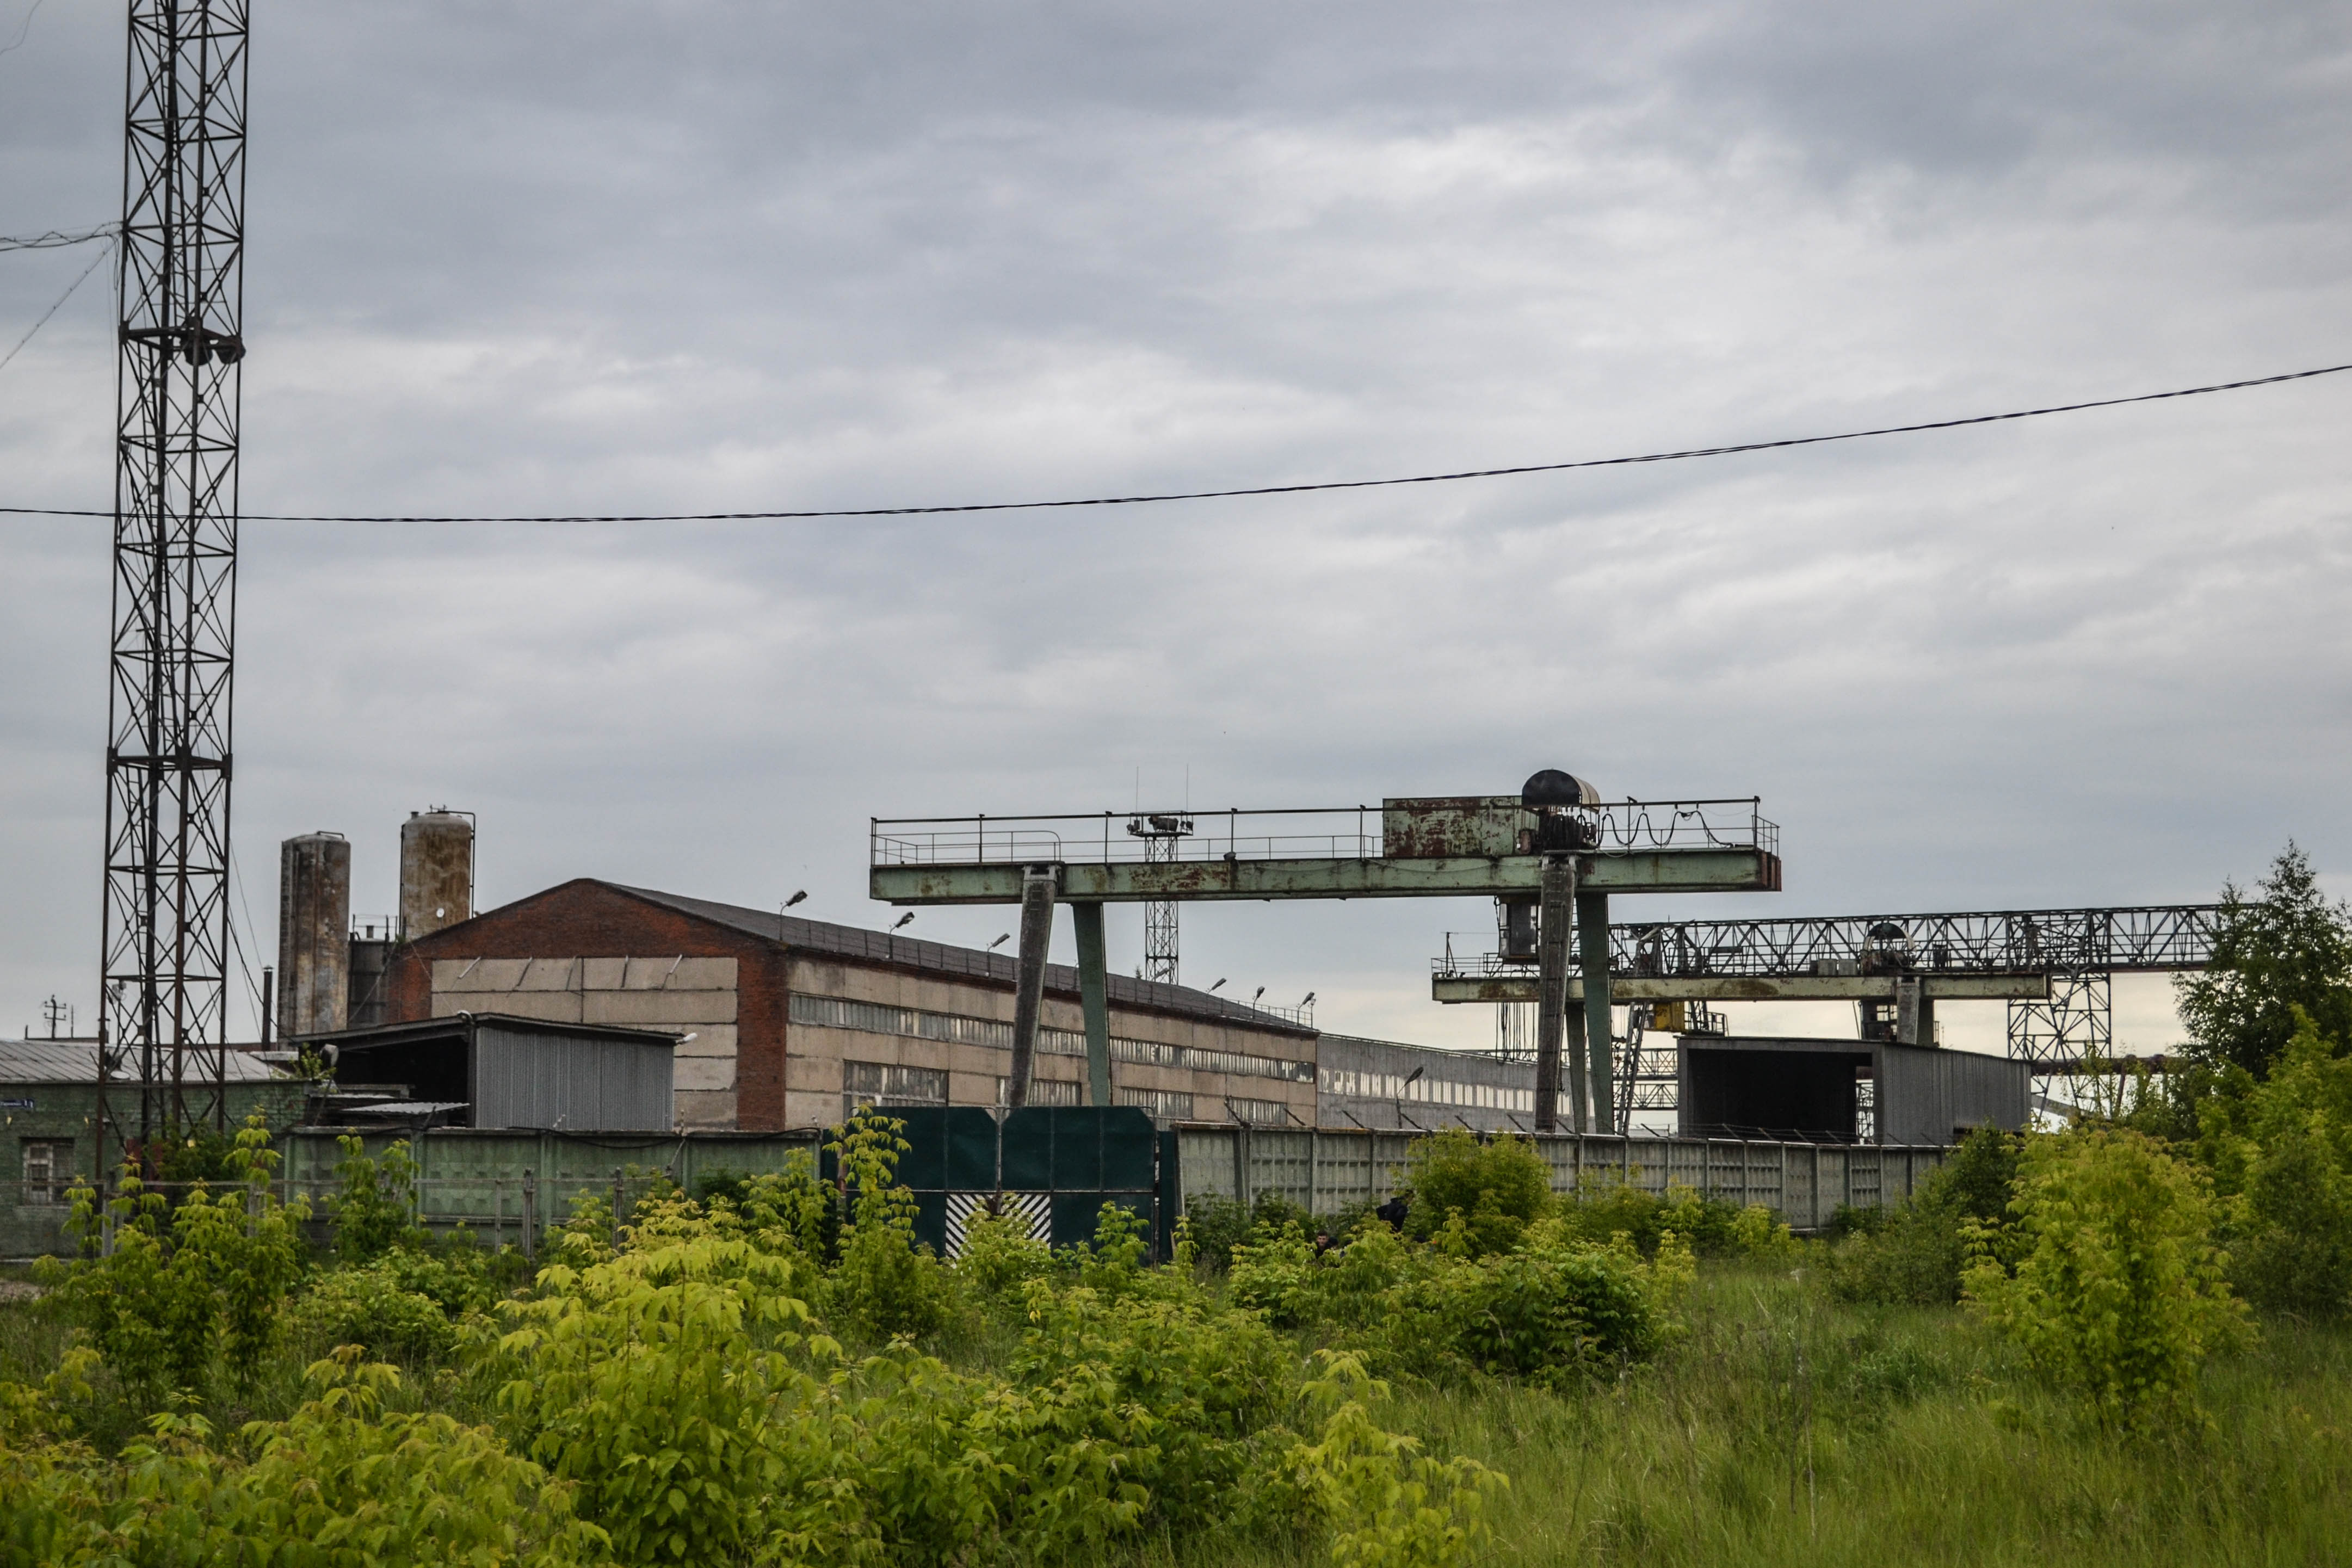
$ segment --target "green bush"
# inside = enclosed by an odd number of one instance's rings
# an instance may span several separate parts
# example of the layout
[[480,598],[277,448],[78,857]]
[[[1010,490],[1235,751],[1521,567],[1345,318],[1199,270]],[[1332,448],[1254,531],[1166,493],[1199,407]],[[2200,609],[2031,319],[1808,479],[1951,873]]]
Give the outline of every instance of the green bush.
[[1691,1187],[1670,1184],[1663,1195],[1616,1180],[1591,1178],[1559,1202],[1556,1211],[1571,1233],[1596,1244],[1605,1244],[1622,1234],[1644,1258],[1654,1255],[1663,1238],[1670,1233],[1701,1256],[1736,1255],[1740,1249],[1737,1228],[1740,1207],[1726,1200],[1704,1197]]
[[114,1461],[50,1431],[0,1433],[0,1564],[7,1568],[116,1568],[117,1564],[284,1563],[322,1568],[373,1568],[443,1563],[543,1568],[607,1560],[603,1533],[570,1516],[571,1489],[549,1484],[539,1467],[511,1456],[491,1433],[441,1415],[386,1410],[383,1397],[400,1389],[394,1368],[343,1362],[311,1367],[312,1397],[285,1421],[250,1423],[232,1448],[219,1445],[203,1416],[163,1414]]
[[1245,1206],[1232,1199],[1210,1193],[1188,1198],[1185,1212],[1199,1264],[1217,1273],[1229,1268],[1234,1246],[1251,1240],[1256,1232],[1277,1233],[1286,1225],[1295,1225],[1310,1235],[1314,1220],[1305,1208],[1276,1193],[1259,1193],[1251,1205]]
[[202,1396],[217,1356],[239,1389],[249,1389],[281,1329],[281,1301],[302,1267],[305,1249],[298,1226],[309,1213],[306,1204],[281,1205],[268,1188],[278,1157],[257,1114],[229,1142],[222,1163],[237,1187],[216,1195],[200,1183],[173,1209],[126,1167],[117,1195],[107,1205],[114,1225],[114,1248],[108,1256],[96,1255],[100,1226],[91,1188],[74,1188],[70,1224],[86,1254],[70,1264],[48,1263],[44,1270],[68,1316],[93,1344],[131,1403],[142,1411],[155,1409],[175,1395]]
[[1910,1195],[1864,1229],[1857,1226],[1827,1252],[1824,1268],[1830,1289],[1842,1300],[1885,1304],[1943,1305],[1958,1300],[1966,1257],[1965,1226],[1998,1222],[2007,1212],[2019,1164],[2021,1140],[1990,1127],[1973,1130]]
[[2203,1175],[2145,1136],[2129,1131],[2090,1128],[2026,1140],[2008,1224],[1969,1226],[1970,1260],[1962,1279],[1968,1302],[1980,1316],[2021,1346],[2039,1373],[2082,1391],[2103,1419],[2128,1420],[2191,1407],[2198,1370],[2207,1354],[2244,1339],[2244,1313],[2224,1281],[2225,1258],[2210,1241],[2215,1216]]
[[488,1260],[477,1251],[454,1249],[442,1254],[391,1251],[365,1265],[325,1270],[290,1305],[289,1321],[296,1333],[322,1347],[359,1346],[372,1358],[415,1366],[448,1360],[458,1347],[458,1324],[467,1314],[488,1310],[497,1296],[489,1281]]
[[394,1142],[378,1156],[368,1156],[362,1138],[349,1135],[338,1138],[344,1157],[334,1166],[339,1186],[325,1201],[333,1224],[335,1254],[346,1263],[365,1263],[393,1248],[424,1247],[430,1238],[415,1218],[415,1184],[416,1167],[405,1139]]
[[1498,1135],[1484,1143],[1458,1125],[1412,1142],[1403,1180],[1412,1194],[1405,1229],[1417,1239],[1432,1239],[1458,1215],[1470,1246],[1479,1256],[1507,1252],[1517,1246],[1524,1232],[1550,1207],[1550,1170],[1531,1139]]
[[1687,1284],[1689,1253],[1671,1236],[1662,1241],[1659,1260],[1645,1266],[1629,1245],[1596,1247],[1555,1221],[1537,1226],[1521,1250],[1465,1261],[1437,1255],[1384,1294],[1377,1340],[1384,1363],[1424,1375],[1465,1368],[1554,1384],[1570,1381],[1599,1363],[1646,1358],[1670,1333],[1675,1300]]

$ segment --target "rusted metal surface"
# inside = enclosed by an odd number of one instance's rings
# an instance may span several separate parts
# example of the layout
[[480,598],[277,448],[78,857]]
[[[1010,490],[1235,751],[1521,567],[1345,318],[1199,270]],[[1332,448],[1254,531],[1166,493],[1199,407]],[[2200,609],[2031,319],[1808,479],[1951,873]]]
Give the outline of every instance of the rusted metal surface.
[[[869,862],[877,867],[1122,863],[1169,858],[1155,835],[1129,832],[1128,823],[1165,818],[1190,826],[1171,848],[1178,861],[1459,858],[1533,853],[1553,846],[1520,841],[1520,830],[1573,820],[1577,842],[1557,847],[1609,856],[1659,850],[1741,849],[1778,854],[1778,826],[1762,817],[1757,798],[1603,803],[1544,816],[1524,811],[1512,797],[1402,797],[1376,807],[1204,811],[872,819],[869,826]],[[1392,817],[1406,838],[1392,847],[1385,839]]]
[[[1706,976],[1633,977],[1619,975],[1610,981],[1612,1004],[1659,1001],[1765,1001],[1769,1000],[1890,1001],[1895,997],[1896,976]],[[1491,973],[1440,973],[1433,976],[1433,999],[1444,1003],[1532,1003],[1540,999],[1540,984],[1534,968],[1518,966]],[[2025,974],[1919,976],[1927,997],[1941,1000],[2038,1000],[2049,996],[2052,978],[2046,973]],[[1582,980],[1571,978],[1569,995],[1582,998]]]
[[1523,806],[1516,795],[1390,798],[1382,802],[1381,853],[1389,859],[1496,857],[1524,853],[1528,847],[1522,836],[1534,830],[1538,814]]
[[[1062,872],[1065,899],[1127,902],[1165,898],[1196,900],[1478,896],[1534,893],[1539,889],[1541,857],[1530,855],[1454,859],[1245,859],[1147,864],[1137,862],[1066,862]],[[1580,858],[1580,880],[1588,887],[1612,892],[1774,891],[1781,886],[1779,857],[1754,849],[1686,849],[1595,855]],[[1018,903],[1022,873],[1020,865],[877,865],[869,871],[869,892],[876,900],[903,905]]]
[[287,839],[282,843],[277,1014],[281,1035],[342,1029],[347,1025],[349,994],[350,844],[341,834],[320,832]]
[[474,824],[468,815],[439,809],[414,814],[401,826],[400,909],[403,939],[413,941],[470,918],[473,878]]

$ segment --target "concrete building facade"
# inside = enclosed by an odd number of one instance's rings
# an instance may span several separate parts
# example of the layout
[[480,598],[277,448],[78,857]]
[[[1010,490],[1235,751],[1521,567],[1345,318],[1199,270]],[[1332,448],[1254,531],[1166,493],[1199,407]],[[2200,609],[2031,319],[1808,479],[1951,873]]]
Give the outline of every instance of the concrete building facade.
[[[386,972],[387,1023],[481,1012],[676,1032],[677,1124],[686,1130],[779,1131],[835,1124],[854,1105],[1002,1104],[1010,1066],[1015,963],[1009,956],[584,879],[560,886],[402,945]],[[1109,984],[1114,1099],[1169,1121],[1240,1121],[1265,1125],[1313,1125],[1317,1113],[1317,1037],[1313,1029],[1199,991],[1112,976]],[[1080,1103],[1086,1068],[1076,971],[1049,966],[1031,1104]]]
[[1318,1037],[1318,1122],[1324,1127],[1414,1131],[1460,1125],[1480,1131],[1522,1132],[1532,1131],[1535,1070],[1533,1061],[1326,1033]]

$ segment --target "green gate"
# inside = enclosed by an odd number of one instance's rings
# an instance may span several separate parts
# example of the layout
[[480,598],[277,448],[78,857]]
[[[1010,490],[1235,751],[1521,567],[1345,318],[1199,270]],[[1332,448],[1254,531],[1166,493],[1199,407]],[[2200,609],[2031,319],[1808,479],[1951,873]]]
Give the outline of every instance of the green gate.
[[1177,1161],[1146,1111],[1133,1107],[1029,1107],[996,1115],[982,1108],[888,1107],[884,1113],[905,1123],[902,1135],[910,1147],[899,1159],[897,1179],[917,1196],[916,1237],[948,1258],[960,1252],[964,1227],[975,1215],[992,1212],[1024,1216],[1033,1237],[1058,1248],[1091,1240],[1103,1205],[1115,1203],[1143,1218],[1155,1257],[1166,1258],[1181,1197],[1176,1190]]

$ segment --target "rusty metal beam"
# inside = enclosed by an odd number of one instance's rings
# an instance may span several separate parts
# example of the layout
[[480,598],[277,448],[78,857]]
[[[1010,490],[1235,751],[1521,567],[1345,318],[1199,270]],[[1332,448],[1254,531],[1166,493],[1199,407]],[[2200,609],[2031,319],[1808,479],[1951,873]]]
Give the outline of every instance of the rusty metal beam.
[[[1560,855],[1542,858],[1538,943],[1538,1036],[1533,1115],[1538,1132],[1557,1131],[1564,1033],[1569,1022],[1569,952],[1577,868],[1574,857]],[[1571,1126],[1580,1132],[1585,1130],[1580,1052],[1569,1054]]]
[[1006,1097],[1008,1107],[1020,1108],[1026,1106],[1042,1007],[1042,994],[1048,956],[1056,889],[1054,866],[1033,866],[1023,869],[1013,1047]]
[[1579,889],[1575,900],[1580,987],[1584,1020],[1585,1055],[1593,1117],[1591,1126],[1612,1131],[1616,1126],[1612,1100],[1613,1080],[1611,961],[1607,892],[1587,886]]
[[[1752,1000],[1893,1001],[1897,976],[1700,976],[1646,978],[1618,975],[1609,982],[1612,1004],[1671,1000],[1736,1001]],[[1937,1000],[2042,1000],[2050,995],[2051,979],[2047,973],[1920,975],[1924,997]],[[1433,977],[1433,998],[1440,1003],[1528,1003],[1541,1000],[1540,984],[1533,969],[1518,974]],[[1570,979],[1569,995],[1575,1000],[1584,996],[1581,980]]]
[[[1495,896],[1539,892],[1543,857],[1533,854],[1452,859],[1267,858],[1160,863],[1069,861],[1061,868],[1063,899],[1075,901],[1132,902],[1166,899],[1200,901],[1418,897]],[[1579,884],[1598,892],[1670,893],[1780,890],[1782,870],[1778,855],[1760,849],[1702,848],[1593,854],[1578,858]],[[897,905],[1016,904],[1022,900],[1023,868],[1017,864],[875,865],[868,873],[871,897]]]
[[1100,1107],[1112,1104],[1109,1034],[1107,987],[1107,950],[1102,906],[1097,902],[1081,902],[1071,905],[1077,953],[1081,1000],[1087,1042],[1087,1105]]

